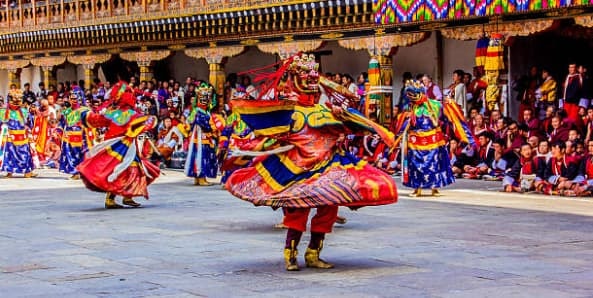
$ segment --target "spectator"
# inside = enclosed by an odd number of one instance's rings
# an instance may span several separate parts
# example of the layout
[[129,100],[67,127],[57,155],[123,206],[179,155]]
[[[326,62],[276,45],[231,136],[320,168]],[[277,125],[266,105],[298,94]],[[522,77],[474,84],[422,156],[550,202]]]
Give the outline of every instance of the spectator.
[[536,91],[536,99],[539,101],[538,108],[540,119],[544,119],[547,114],[547,109],[556,105],[557,103],[556,93],[557,91],[557,84],[553,77],[552,77],[547,69],[542,69],[542,76],[543,82]]
[[530,108],[523,110],[523,113],[522,118],[520,122],[528,127],[529,136],[536,136],[540,135],[540,124],[538,119],[533,116],[533,110]]
[[578,125],[578,106],[580,101],[582,97],[583,81],[581,75],[577,71],[577,65],[574,63],[570,63],[568,69],[569,72],[565,80],[563,87],[563,108],[566,112],[568,118]]
[[35,94],[31,89],[30,83],[25,83],[24,86],[23,95],[22,93],[23,102],[30,106],[36,103],[37,99]]
[[469,179],[480,179],[484,175],[489,173],[490,171],[489,165],[491,165],[494,159],[495,152],[492,146],[492,135],[489,131],[485,131],[480,133],[478,137],[478,146],[479,144],[476,166],[468,165],[470,164],[464,166],[464,173],[463,177]]
[[569,129],[568,129],[559,115],[554,115],[556,116],[553,116],[551,121],[552,131],[550,134],[549,138],[549,142],[553,144],[556,143],[560,142],[564,142],[568,140],[568,133]]
[[[546,164],[535,158],[533,158],[531,146],[528,144],[522,144],[520,151],[520,158],[515,161],[508,172],[504,175],[503,182],[503,188],[505,192],[517,192],[521,193],[527,191],[534,190],[537,183],[542,181],[541,176]],[[540,173],[539,178],[537,173]]]
[[433,79],[429,76],[430,75],[424,74],[422,78],[422,81],[428,98],[433,99],[440,101],[442,101],[443,97],[442,93],[439,87],[431,80]]
[[448,100],[450,100],[457,104],[462,111],[463,115],[467,117],[468,110],[466,94],[466,89],[465,85],[462,80],[465,73],[459,69],[454,71],[452,79],[453,79],[453,83],[449,86],[448,91],[445,95],[447,96]]
[[473,100],[473,107],[479,108],[480,112],[483,108],[484,100],[484,93],[488,85],[482,78],[484,74],[484,70],[483,66],[474,66],[473,69],[473,74],[474,78],[469,84],[467,90],[468,96],[470,93]]
[[579,177],[579,173],[580,167],[574,160],[566,155],[566,143],[561,141],[560,141],[552,145],[552,157],[549,161],[546,168],[546,174],[545,178],[547,189],[544,193],[549,194],[557,193],[563,195],[570,196],[574,196],[576,195],[573,189],[573,185],[584,181],[584,176]]

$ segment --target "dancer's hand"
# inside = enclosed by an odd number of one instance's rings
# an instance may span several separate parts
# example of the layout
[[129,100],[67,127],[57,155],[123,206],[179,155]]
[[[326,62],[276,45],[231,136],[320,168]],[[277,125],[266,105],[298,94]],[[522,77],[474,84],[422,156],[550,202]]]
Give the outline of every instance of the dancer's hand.
[[340,106],[334,105],[332,107],[332,113],[336,115],[340,115],[343,113],[343,109]]

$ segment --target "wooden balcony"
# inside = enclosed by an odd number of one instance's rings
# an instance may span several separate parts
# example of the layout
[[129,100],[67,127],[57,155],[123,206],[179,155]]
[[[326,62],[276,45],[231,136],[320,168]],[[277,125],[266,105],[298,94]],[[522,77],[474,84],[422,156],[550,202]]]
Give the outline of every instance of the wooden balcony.
[[7,3],[0,11],[0,53],[7,55],[24,55],[63,51],[121,49],[143,46],[153,47],[177,45],[207,46],[213,42],[244,44],[252,42],[281,40],[289,35],[305,35],[316,40],[320,35],[340,31],[351,31],[358,35],[372,33],[376,26],[372,19],[372,0],[327,0],[312,2],[288,0],[267,1],[257,0],[227,0],[222,2],[213,0],[51,0],[46,2],[20,3],[14,7]]

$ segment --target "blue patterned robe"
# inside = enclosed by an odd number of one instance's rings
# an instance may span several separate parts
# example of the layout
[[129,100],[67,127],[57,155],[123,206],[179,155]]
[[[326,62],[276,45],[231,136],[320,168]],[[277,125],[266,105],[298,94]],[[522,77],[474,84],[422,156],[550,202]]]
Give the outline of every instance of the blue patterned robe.
[[188,177],[201,178],[207,177],[212,178],[216,178],[218,171],[218,162],[216,153],[217,143],[215,136],[216,129],[212,119],[210,113],[200,108],[194,108],[188,118],[188,122],[191,126],[191,131],[189,148],[185,168],[185,173]]
[[64,135],[62,139],[62,151],[59,163],[59,170],[61,172],[73,175],[79,173],[76,167],[83,161],[84,153],[88,148],[85,131],[82,126],[81,120],[80,109],[74,110],[72,108],[68,108],[62,112],[62,118],[60,124],[64,131]]
[[404,165],[404,185],[413,188],[421,188],[425,189],[438,188],[451,184],[455,181],[451,168],[445,137],[439,125],[439,120],[442,115],[442,106],[440,102],[433,100],[429,100],[419,105],[412,105],[412,117],[415,119],[409,123],[408,137],[406,147]]
[[31,148],[29,144],[29,139],[27,129],[32,127],[33,119],[26,108],[9,109],[0,109],[0,124],[8,126],[8,137],[3,149],[3,161],[0,171],[11,173],[29,173],[34,169],[34,165],[31,153]]

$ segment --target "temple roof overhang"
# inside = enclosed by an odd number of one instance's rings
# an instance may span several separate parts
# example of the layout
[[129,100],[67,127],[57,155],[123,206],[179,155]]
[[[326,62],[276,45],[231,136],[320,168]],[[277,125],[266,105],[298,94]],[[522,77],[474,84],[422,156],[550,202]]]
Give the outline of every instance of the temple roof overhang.
[[[408,12],[409,18],[397,19],[392,22],[381,22],[380,1],[363,0],[317,1],[225,1],[225,6],[216,6],[216,1],[199,1],[201,6],[192,6],[193,0],[181,0],[169,1],[184,8],[164,8],[164,1],[158,2],[162,6],[151,11],[147,0],[142,1],[144,14],[137,13],[127,5],[132,0],[124,0],[126,11],[117,13],[111,6],[109,15],[99,14],[95,8],[91,19],[84,19],[82,8],[70,20],[62,15],[62,22],[45,24],[39,23],[37,14],[32,25],[26,25],[22,18],[20,24],[14,25],[8,17],[8,24],[0,22],[0,59],[47,56],[70,56],[87,53],[117,53],[131,51],[218,47],[233,46],[251,46],[259,44],[311,40],[335,40],[439,30],[445,37],[461,39],[475,39],[480,31],[488,30],[509,31],[516,35],[524,35],[543,30],[551,25],[552,20],[572,17],[585,18],[593,13],[593,6],[588,4],[528,10],[515,10],[504,13],[464,15],[438,18],[429,18],[430,14],[426,12],[432,1],[428,0],[407,1],[416,4],[416,13]],[[83,3],[81,1],[41,2],[47,7],[60,4],[62,13],[66,3]],[[0,21],[3,12],[12,12],[13,10],[0,11]],[[210,9],[203,10],[208,4]]]

